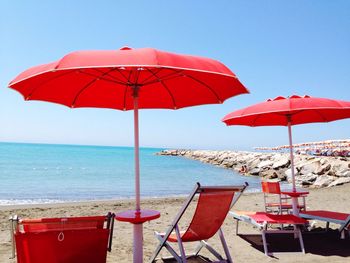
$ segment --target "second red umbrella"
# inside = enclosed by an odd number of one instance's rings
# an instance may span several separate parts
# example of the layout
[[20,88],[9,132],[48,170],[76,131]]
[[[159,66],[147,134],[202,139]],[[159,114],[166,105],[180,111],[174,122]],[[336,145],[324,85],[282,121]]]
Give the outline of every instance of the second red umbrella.
[[[232,112],[225,116],[222,120],[227,125],[242,125],[255,127],[258,126],[287,126],[288,128],[291,165],[293,192],[296,192],[294,165],[293,154],[292,133],[291,126],[305,123],[326,122],[342,119],[350,117],[350,102],[323,98],[319,98],[307,96],[300,96],[294,95],[286,98],[281,96],[274,99],[270,99],[265,102],[260,103]],[[298,215],[296,198],[293,198],[293,213]]]

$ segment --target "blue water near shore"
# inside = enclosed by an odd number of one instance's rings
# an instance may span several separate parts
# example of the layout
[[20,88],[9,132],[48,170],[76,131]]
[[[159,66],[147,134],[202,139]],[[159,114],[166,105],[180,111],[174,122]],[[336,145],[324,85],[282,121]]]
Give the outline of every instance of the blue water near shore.
[[[112,147],[38,144],[8,143],[0,143],[0,205],[38,203],[48,203],[74,201],[134,198],[134,152],[132,147]],[[142,148],[140,152],[141,168],[141,191],[142,197],[157,197],[183,195],[187,195],[197,181],[204,185],[224,185],[241,184],[247,181],[250,185],[249,190],[258,189],[260,182],[258,178],[242,176],[226,169],[216,167],[180,157],[154,155],[162,149],[156,148]]]

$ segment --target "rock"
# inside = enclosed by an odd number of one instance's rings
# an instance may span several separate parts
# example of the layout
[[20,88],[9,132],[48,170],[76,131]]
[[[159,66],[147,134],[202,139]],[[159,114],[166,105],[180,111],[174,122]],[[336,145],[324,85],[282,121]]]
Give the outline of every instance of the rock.
[[274,163],[272,166],[273,169],[277,169],[286,167],[290,165],[290,161],[289,158],[284,158]]
[[326,173],[326,172],[330,170],[331,166],[330,164],[326,164],[321,166],[314,172],[318,175],[321,175]]
[[260,175],[261,176],[266,179],[274,179],[278,178],[278,175],[276,171],[272,170],[268,170],[261,172]]
[[260,169],[258,168],[253,168],[255,169],[248,170],[248,173],[251,175],[259,175],[260,171]]
[[348,170],[346,171],[341,174],[341,177],[350,177],[350,170]]
[[264,160],[266,161],[261,161],[263,162],[259,163],[257,167],[260,168],[271,167],[273,164],[274,163],[270,160]]
[[334,181],[327,186],[330,187],[338,185],[341,185],[345,183],[349,183],[350,181],[350,177],[343,177],[339,178]]
[[301,164],[298,168],[299,168],[299,172],[302,174],[316,173],[317,169],[318,171],[320,167],[320,162],[318,161],[312,161],[314,162],[309,162]]
[[332,166],[331,170],[328,172],[331,173],[333,175],[338,176],[342,176],[343,173],[349,170],[348,163],[340,160],[334,159],[331,162]]
[[233,166],[233,161],[232,163],[231,159],[225,159],[221,164],[221,166],[229,168]]
[[259,159],[252,159],[247,162],[247,167],[251,169],[256,168],[260,162]]
[[333,177],[326,175],[320,175],[322,176],[318,176],[316,180],[313,184],[313,186],[318,188],[323,187],[325,187],[332,183],[334,181],[334,177]]
[[[290,169],[292,168],[288,169],[285,171],[284,170],[284,174],[286,175],[288,181],[292,181],[291,177],[292,179],[292,169]],[[295,168],[294,170],[295,176],[297,174],[297,170]]]
[[316,180],[318,176],[312,173],[311,173],[304,175],[300,175],[296,177],[296,181],[298,184],[303,186],[312,185],[315,180]]
[[286,181],[287,180],[287,176],[283,173],[285,172],[281,173],[278,173],[278,177],[280,180],[281,181]]

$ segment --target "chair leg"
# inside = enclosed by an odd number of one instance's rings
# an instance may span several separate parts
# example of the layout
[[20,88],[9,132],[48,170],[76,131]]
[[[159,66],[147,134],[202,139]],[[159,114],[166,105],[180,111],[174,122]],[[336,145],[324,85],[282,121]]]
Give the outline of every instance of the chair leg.
[[199,253],[204,246],[205,248],[205,244],[201,241],[199,241],[199,243],[195,250],[194,251],[193,255],[196,256],[198,256]]
[[297,229],[299,238],[299,242],[301,247],[302,253],[305,254],[305,250],[304,245],[302,234],[300,228],[298,227]]
[[329,231],[329,227],[330,223],[328,222],[326,222],[326,231],[328,232]]
[[205,241],[203,240],[201,241],[204,245],[206,249],[207,248],[209,252],[213,254],[218,260],[222,261],[224,260],[222,256],[211,246]]
[[187,263],[186,256],[184,248],[182,241],[180,232],[177,224],[175,227],[176,237],[177,235],[177,240],[179,247],[180,252],[182,260],[183,263]]
[[236,235],[238,235],[239,222],[240,221],[236,219]]
[[183,262],[183,260],[182,259],[170,245],[167,241],[164,241],[164,239],[160,233],[156,232],[155,233],[156,237],[159,241],[160,242],[156,250],[152,256],[150,260],[151,263],[153,263],[163,247],[167,249],[167,250],[177,261],[178,262]]
[[343,229],[341,232],[341,239],[345,239],[345,231]]
[[225,253],[227,262],[229,263],[233,263],[233,261],[230,254],[226,241],[224,237],[224,235],[222,230],[220,227],[219,232],[219,236]]
[[266,231],[264,230],[262,230],[262,235],[264,250],[265,255],[268,256],[269,256],[268,251],[266,237]]
[[[15,257],[15,241],[14,236],[15,228],[17,228],[17,223],[18,221],[17,216],[11,216],[9,220],[10,220],[10,227],[11,231],[10,235],[11,239],[12,253],[11,257],[10,258],[10,259],[14,259]],[[16,223],[16,227],[15,225]]]

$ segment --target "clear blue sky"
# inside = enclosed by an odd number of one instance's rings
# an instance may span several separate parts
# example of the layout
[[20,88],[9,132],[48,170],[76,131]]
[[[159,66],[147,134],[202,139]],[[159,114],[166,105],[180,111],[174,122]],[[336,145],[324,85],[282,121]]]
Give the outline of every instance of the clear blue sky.
[[[253,146],[270,146],[288,143],[286,127],[269,127],[253,128],[241,126],[226,127],[220,120],[226,113],[279,95],[306,94],[314,96],[350,100],[350,0],[249,1],[245,0],[209,1],[198,0],[154,1],[86,1],[38,1],[0,0],[0,141],[56,143],[133,146],[133,113],[102,109],[78,109],[72,110],[62,106],[43,102],[24,102],[19,94],[7,88],[7,84],[19,73],[31,66],[56,60],[71,51],[93,49],[117,49],[125,44],[134,47],[152,47],[173,52],[205,56],[219,60],[228,66],[251,91],[251,95],[242,95],[229,99],[222,105],[199,106],[175,111],[165,110],[144,110],[140,112],[140,142],[142,146],[227,149],[248,149]],[[326,124],[315,124],[294,126],[294,142],[330,139],[350,138],[350,119]]]

